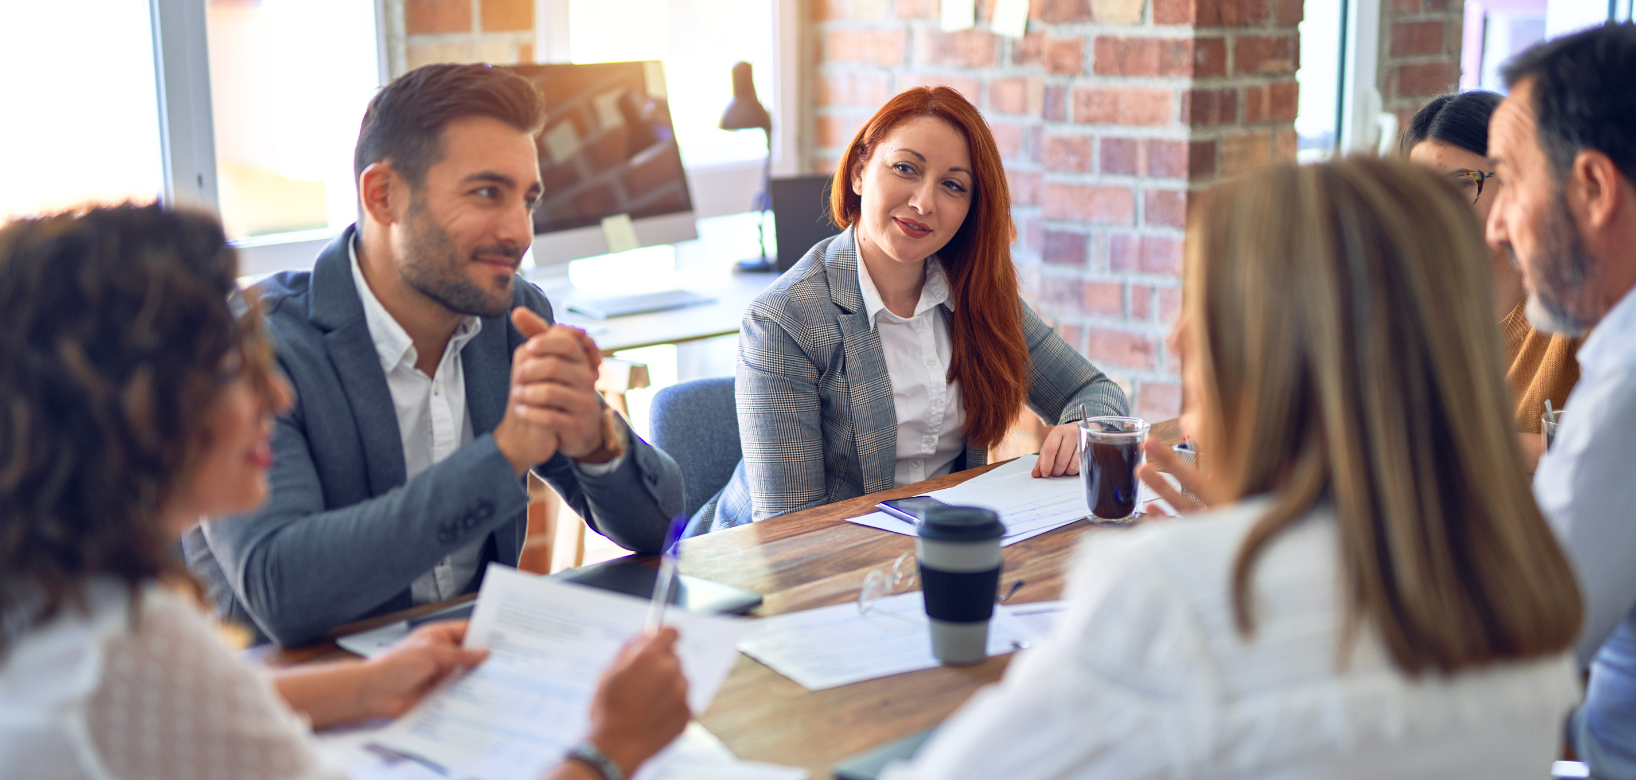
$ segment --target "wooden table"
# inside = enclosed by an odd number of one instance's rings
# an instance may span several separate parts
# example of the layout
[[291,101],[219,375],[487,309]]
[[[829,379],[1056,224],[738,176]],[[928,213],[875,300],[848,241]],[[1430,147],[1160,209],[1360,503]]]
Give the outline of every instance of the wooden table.
[[[713,703],[698,719],[739,757],[807,768],[814,780],[825,780],[836,761],[922,730],[942,721],[977,689],[1000,678],[1010,659],[1009,654],[972,667],[940,667],[812,693],[742,654]],[[855,600],[867,572],[915,549],[912,538],[844,522],[848,518],[870,513],[878,501],[951,487],[994,468],[996,464],[683,541],[680,571],[759,592],[765,601],[754,615],[769,616]],[[1012,603],[1053,600],[1061,597],[1066,564],[1089,523],[1082,521],[1004,548],[1004,581],[1025,580]],[[262,656],[269,664],[284,665],[346,655],[329,641],[305,648],[264,652]],[[1152,436],[1168,443],[1181,440],[1173,419],[1153,426]],[[375,626],[403,618],[402,614],[370,621]],[[363,624],[338,629],[337,635],[360,629]],[[426,613],[444,605],[427,605],[414,612]]]

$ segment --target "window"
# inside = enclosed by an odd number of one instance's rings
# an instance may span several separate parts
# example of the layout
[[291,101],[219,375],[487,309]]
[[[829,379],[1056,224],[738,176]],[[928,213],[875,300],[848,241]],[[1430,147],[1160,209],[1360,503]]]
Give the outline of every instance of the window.
[[1481,89],[1505,93],[1501,70],[1508,59],[1537,43],[1612,20],[1630,20],[1632,0],[1474,0],[1468,0],[1464,8],[1464,24],[1462,32],[1462,89]]
[[568,0],[569,49],[572,62],[580,63],[659,59],[665,64],[673,122],[686,167],[693,168],[766,160],[769,139],[754,130],[722,131],[716,126],[732,95],[731,67],[741,60],[752,64],[758,99],[773,113],[775,126],[788,118],[777,115],[775,51],[776,40],[775,4],[766,0]]
[[164,188],[152,36],[148,4],[126,0],[79,0],[73,3],[33,2],[8,4],[0,35],[0,103],[11,108],[0,129],[0,219],[55,211],[89,202],[153,201]]
[[1344,49],[1342,20],[1343,4],[1332,0],[1307,0],[1304,4],[1304,16],[1299,28],[1300,67],[1296,74],[1299,85],[1298,112],[1295,125],[1298,136],[1298,159],[1302,162],[1324,161],[1334,155],[1339,141],[1341,86],[1341,69]]
[[219,212],[230,238],[243,239],[307,230],[336,231],[355,221],[357,211],[352,156],[361,117],[380,80],[374,3],[351,0],[209,0],[206,9],[210,88],[215,143]]

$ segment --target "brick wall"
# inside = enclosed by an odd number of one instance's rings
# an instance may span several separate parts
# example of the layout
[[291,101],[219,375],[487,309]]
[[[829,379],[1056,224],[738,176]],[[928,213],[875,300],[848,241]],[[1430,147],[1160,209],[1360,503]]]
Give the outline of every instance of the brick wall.
[[1223,178],[1275,159],[1294,159],[1299,0],[1032,0],[1027,36],[1018,40],[995,35],[986,28],[993,0],[981,2],[979,28],[950,34],[939,30],[937,0],[813,0],[810,32],[817,62],[812,75],[812,170],[828,172],[857,128],[891,95],[913,85],[942,83],[961,91],[985,112],[1005,160],[1020,236],[1013,250],[1028,301],[1073,345],[1127,389],[1139,414],[1156,420],[1174,416],[1180,406],[1176,365],[1163,346],[1164,336],[1179,309],[1183,227],[1188,204],[1198,191]]
[[535,59],[534,51],[535,39],[534,0],[386,0],[385,22],[389,65],[394,77],[421,65],[438,62],[532,63]]
[[1383,0],[1382,42],[1378,84],[1385,110],[1397,114],[1400,128],[1405,127],[1410,117],[1432,97],[1458,90],[1461,73],[1461,56],[1464,9],[1463,0]]

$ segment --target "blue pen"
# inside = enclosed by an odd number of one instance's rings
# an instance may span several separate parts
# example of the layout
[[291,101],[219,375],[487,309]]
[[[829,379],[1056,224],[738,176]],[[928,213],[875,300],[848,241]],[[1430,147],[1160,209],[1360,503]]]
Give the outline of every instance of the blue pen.
[[688,518],[684,515],[678,514],[673,519],[667,532],[666,542],[661,554],[661,561],[646,622],[646,632],[650,634],[656,633],[663,624],[663,618],[676,572],[678,557],[677,547]]

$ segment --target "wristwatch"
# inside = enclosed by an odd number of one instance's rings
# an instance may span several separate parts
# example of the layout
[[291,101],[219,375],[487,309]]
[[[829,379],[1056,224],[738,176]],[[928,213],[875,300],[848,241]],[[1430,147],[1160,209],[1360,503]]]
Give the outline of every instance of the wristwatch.
[[592,743],[588,741],[583,741],[569,750],[566,757],[571,760],[576,760],[588,766],[599,774],[603,780],[627,780],[618,766],[608,758]]
[[597,450],[575,459],[581,463],[596,464],[606,463],[616,458],[627,450],[628,444],[624,436],[624,427],[618,424],[618,415],[612,408],[603,407],[600,425],[601,429],[602,443]]

